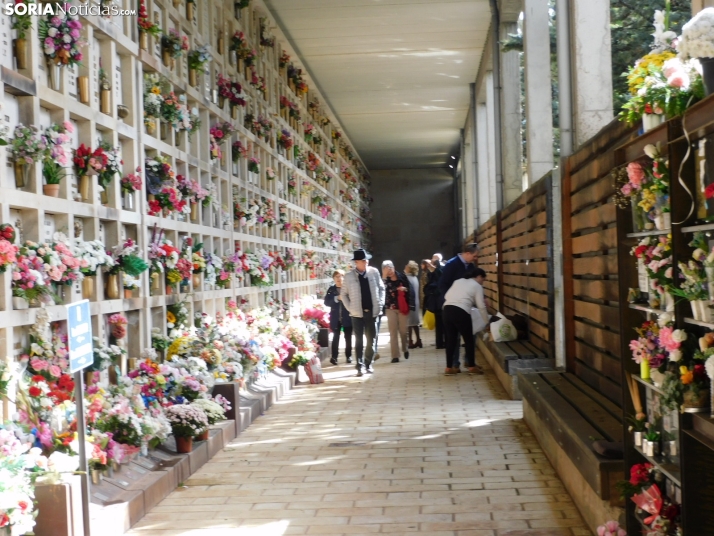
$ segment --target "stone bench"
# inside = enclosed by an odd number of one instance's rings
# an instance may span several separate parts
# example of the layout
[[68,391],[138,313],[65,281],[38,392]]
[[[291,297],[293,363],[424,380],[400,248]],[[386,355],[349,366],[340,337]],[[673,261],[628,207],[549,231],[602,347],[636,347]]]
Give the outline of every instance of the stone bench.
[[624,460],[603,457],[593,450],[593,443],[597,441],[622,442],[623,430],[621,409],[572,374],[552,371],[535,373],[519,372],[519,385],[523,398],[524,418],[593,532],[597,526],[610,519],[618,519],[621,512],[615,482],[624,479]]
[[518,372],[538,372],[555,370],[555,360],[547,355],[532,344],[524,340],[509,342],[500,342],[484,341],[480,335],[477,338],[477,347],[482,353],[511,399],[518,400],[522,398],[518,383]]

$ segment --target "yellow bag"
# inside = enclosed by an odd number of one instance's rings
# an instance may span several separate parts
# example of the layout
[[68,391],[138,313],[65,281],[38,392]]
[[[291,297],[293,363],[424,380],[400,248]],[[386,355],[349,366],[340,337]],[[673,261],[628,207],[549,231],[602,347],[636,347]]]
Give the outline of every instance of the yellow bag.
[[435,328],[435,316],[432,311],[427,311],[424,313],[423,320],[423,327],[429,330],[434,330]]

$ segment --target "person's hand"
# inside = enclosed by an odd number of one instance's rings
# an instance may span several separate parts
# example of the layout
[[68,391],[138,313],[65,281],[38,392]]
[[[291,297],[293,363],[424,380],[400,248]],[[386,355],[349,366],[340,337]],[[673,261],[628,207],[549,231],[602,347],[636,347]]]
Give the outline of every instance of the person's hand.
[[338,295],[336,295],[334,299],[336,300],[334,301],[341,301],[341,297]]

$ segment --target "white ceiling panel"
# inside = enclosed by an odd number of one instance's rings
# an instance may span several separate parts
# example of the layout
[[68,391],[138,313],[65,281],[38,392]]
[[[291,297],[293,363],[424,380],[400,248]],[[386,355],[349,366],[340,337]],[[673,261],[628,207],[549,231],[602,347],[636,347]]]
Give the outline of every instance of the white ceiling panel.
[[369,169],[444,166],[458,147],[460,130],[464,124],[468,108],[469,84],[475,80],[490,22],[489,0],[265,0],[268,6],[345,129]]

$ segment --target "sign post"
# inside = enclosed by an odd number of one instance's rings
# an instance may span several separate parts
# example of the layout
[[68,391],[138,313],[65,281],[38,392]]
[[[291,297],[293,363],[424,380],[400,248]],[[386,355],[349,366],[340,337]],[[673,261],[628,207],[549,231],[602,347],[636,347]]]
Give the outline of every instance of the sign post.
[[89,300],[85,300],[67,305],[67,318],[68,340],[70,363],[70,372],[74,373],[78,439],[79,447],[79,470],[81,474],[82,506],[83,516],[84,536],[90,536],[89,487],[89,479],[86,447],[86,428],[84,408],[84,383],[83,370],[93,364],[93,343],[90,304]]

